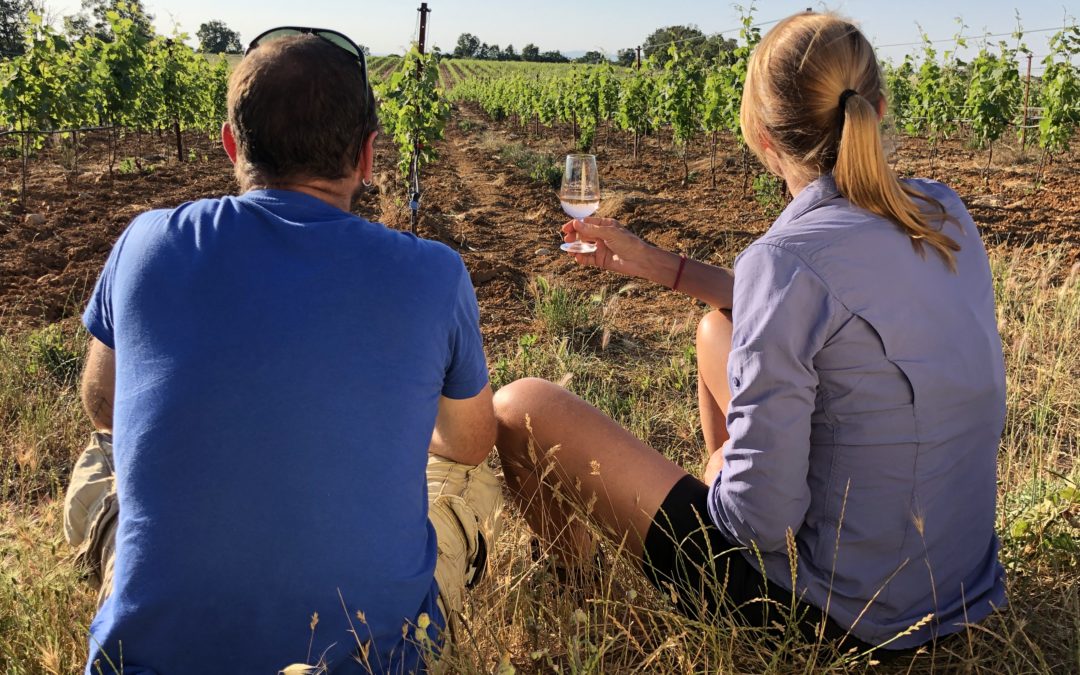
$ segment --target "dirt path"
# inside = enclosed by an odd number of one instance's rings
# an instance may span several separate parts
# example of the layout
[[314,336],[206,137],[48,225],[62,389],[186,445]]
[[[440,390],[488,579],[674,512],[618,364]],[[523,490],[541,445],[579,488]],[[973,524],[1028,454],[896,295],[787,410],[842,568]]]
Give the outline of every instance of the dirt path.
[[[690,316],[701,307],[654,284],[634,283],[613,274],[578,267],[559,249],[558,227],[566,220],[552,189],[507,160],[526,151],[554,163],[575,149],[567,129],[524,130],[515,122],[492,123],[476,107],[457,105],[447,126],[447,138],[437,146],[442,158],[425,170],[421,236],[438,239],[460,250],[476,285],[488,339],[497,344],[536,330],[527,288],[536,275],[568,287],[586,298],[622,291],[620,316],[612,321],[622,336],[648,344],[676,318]],[[148,209],[174,206],[201,197],[236,193],[231,168],[215,140],[192,134],[187,140],[198,161],[181,163],[148,154],[156,140],[127,138],[119,155],[137,168],[108,179],[102,139],[85,138],[85,162],[77,184],[70,185],[57,151],[48,151],[32,165],[30,201],[23,207],[16,202],[19,160],[0,156],[0,263],[0,331],[33,327],[78,315],[114,241],[133,216]],[[691,147],[691,184],[681,183],[681,162],[654,138],[645,139],[640,161],[633,161],[625,136],[605,129],[597,137],[603,196],[600,215],[618,218],[648,242],[725,266],[771,223],[770,211],[742,189],[742,166],[732,143],[721,143],[717,190],[709,188],[707,145]],[[1038,157],[999,151],[988,189],[983,185],[984,154],[954,141],[939,150],[937,174],[961,193],[988,242],[1022,248],[1066,245],[1073,262],[1080,259],[1080,157],[1060,156],[1048,167],[1041,191],[1031,185]],[[381,191],[364,196],[357,205],[358,213],[403,230],[409,226],[401,180],[395,173],[396,153],[390,140],[382,135],[377,144]],[[928,148],[919,140],[899,139],[897,168],[904,175],[920,174],[928,168]]]

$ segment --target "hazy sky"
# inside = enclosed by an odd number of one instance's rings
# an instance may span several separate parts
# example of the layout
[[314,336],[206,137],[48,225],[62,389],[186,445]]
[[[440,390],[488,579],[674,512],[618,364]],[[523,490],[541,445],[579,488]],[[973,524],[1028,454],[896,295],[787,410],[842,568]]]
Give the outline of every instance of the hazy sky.
[[[430,0],[429,42],[450,52],[461,32],[471,32],[489,44],[523,46],[531,41],[543,50],[575,51],[597,49],[613,55],[618,49],[638,45],[654,28],[676,24],[695,24],[707,34],[739,27],[738,12],[731,3],[696,0],[564,0],[484,2],[480,0]],[[244,43],[264,29],[283,24],[319,26],[341,30],[378,54],[403,51],[414,38],[419,1],[278,0],[219,2],[211,0],[144,0],[144,4],[155,17],[159,32],[172,32],[174,27],[193,35],[202,22],[218,18],[240,33]],[[1024,27],[1029,30],[1062,26],[1067,13],[1065,3],[1037,0],[1023,2],[994,0],[906,0],[902,1],[839,0],[811,5],[816,9],[834,9],[857,21],[876,45],[919,41],[919,23],[931,38],[949,38],[957,32],[956,17],[962,17],[968,35],[1011,32],[1015,27],[1016,8],[1020,7]],[[755,15],[760,22],[777,19],[811,6],[809,0],[793,1],[760,1]],[[45,0],[53,18],[77,11],[80,0]],[[1028,35],[1028,43],[1038,56],[1046,53],[1048,32]],[[898,57],[915,47],[881,47],[882,57]],[[1080,7],[1071,2],[1070,22],[1075,22]]]

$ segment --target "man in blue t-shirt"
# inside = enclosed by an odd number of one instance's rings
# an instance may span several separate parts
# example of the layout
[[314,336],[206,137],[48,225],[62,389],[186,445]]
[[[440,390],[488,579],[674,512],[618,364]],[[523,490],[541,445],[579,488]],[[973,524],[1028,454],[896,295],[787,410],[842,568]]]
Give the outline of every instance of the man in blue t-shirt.
[[204,200],[139,215],[114,246],[82,318],[91,336],[82,397],[98,433],[77,464],[66,504],[66,532],[101,585],[100,607],[91,627],[88,672],[273,673],[294,664],[322,665],[328,673],[422,671],[427,651],[438,651],[441,630],[461,607],[463,588],[481,574],[501,498],[500,486],[484,462],[494,442],[495,426],[474,290],[460,257],[444,245],[388,229],[349,213],[353,196],[370,181],[377,120],[361,52],[348,38],[330,31],[279,29],[258,37],[231,76],[223,141],[241,187],[241,196]]

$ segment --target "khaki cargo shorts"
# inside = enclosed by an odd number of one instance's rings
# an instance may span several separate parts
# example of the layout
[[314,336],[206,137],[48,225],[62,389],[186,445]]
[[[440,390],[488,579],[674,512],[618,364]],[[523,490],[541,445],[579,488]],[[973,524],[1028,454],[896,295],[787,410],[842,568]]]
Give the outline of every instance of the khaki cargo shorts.
[[[478,466],[464,465],[430,454],[427,468],[429,518],[437,534],[438,554],[435,576],[440,590],[440,607],[449,622],[462,610],[465,589],[476,584],[483,576],[489,551],[498,534],[502,507],[501,481],[485,463]],[[98,605],[105,601],[112,589],[118,503],[115,488],[111,434],[96,431],[76,463],[66,496],[64,516],[66,538],[77,550],[77,560],[87,572],[90,582],[99,590]]]

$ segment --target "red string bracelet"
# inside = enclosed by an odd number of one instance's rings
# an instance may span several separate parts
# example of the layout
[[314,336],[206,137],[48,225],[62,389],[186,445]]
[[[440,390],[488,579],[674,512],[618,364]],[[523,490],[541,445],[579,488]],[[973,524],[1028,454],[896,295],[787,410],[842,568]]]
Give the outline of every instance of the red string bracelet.
[[688,258],[684,255],[680,255],[680,262],[673,286],[672,285],[672,290],[677,290],[680,281]]

